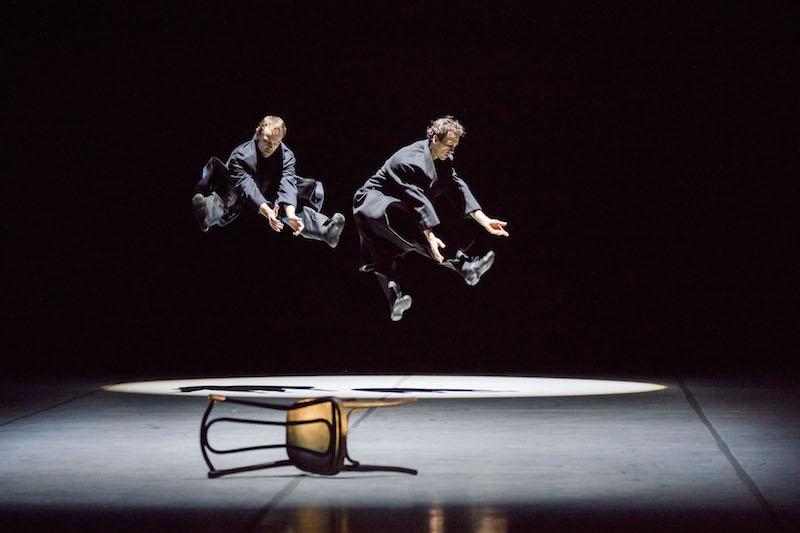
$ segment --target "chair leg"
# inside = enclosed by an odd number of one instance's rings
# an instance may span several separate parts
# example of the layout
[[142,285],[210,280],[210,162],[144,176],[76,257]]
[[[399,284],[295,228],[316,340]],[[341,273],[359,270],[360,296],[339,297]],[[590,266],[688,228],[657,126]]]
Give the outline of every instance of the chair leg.
[[358,464],[356,465],[344,465],[342,468],[343,471],[382,471],[404,473],[412,475],[417,475],[418,471],[415,469],[400,467],[390,466],[368,465]]
[[283,466],[290,466],[294,463],[288,460],[283,460],[271,463],[265,463],[235,468],[220,470],[211,470],[207,473],[209,478],[215,478],[230,474],[245,472]]
[[[414,475],[418,474],[418,470],[402,467],[374,465],[363,465],[349,456],[349,452],[345,449],[345,458],[353,464],[342,466],[341,470],[346,471],[382,471],[404,473]],[[384,402],[378,401],[372,401],[370,404],[358,405],[362,402],[349,402],[349,407],[353,408],[347,414],[347,419],[354,412],[359,409],[366,407],[387,407],[397,405],[403,405],[417,400],[415,399],[404,399],[396,401],[389,400]]]

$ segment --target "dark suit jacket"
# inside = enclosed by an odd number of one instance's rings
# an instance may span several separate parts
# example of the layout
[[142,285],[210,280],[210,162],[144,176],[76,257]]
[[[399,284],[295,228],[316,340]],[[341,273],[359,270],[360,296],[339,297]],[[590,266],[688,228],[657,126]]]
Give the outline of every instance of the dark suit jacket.
[[388,159],[375,175],[368,180],[356,193],[354,200],[354,212],[361,210],[380,216],[385,207],[384,202],[379,201],[373,204],[367,201],[367,192],[378,192],[383,196],[390,197],[392,201],[399,201],[412,208],[419,216],[419,226],[421,230],[439,225],[441,221],[433,202],[442,197],[446,198],[464,217],[481,208],[468,186],[458,175],[453,165],[452,155],[446,161],[433,161],[427,140],[421,140],[400,149]]
[[226,163],[230,173],[230,177],[242,201],[257,210],[260,205],[265,202],[274,206],[274,202],[287,205],[297,206],[298,187],[298,178],[295,171],[296,159],[292,151],[282,142],[279,147],[269,158],[264,158],[258,150],[256,140],[252,139],[234,149]]
[[[452,155],[446,161],[433,161],[427,140],[421,140],[398,150],[384,164],[355,194],[353,212],[361,243],[361,270],[366,271],[383,268],[395,258],[412,251],[432,258],[429,247],[421,231],[444,223],[459,223],[471,213],[481,208],[468,186],[455,172]],[[390,207],[399,209],[416,218],[417,229],[410,232],[400,228],[397,209],[391,217],[386,213]]]

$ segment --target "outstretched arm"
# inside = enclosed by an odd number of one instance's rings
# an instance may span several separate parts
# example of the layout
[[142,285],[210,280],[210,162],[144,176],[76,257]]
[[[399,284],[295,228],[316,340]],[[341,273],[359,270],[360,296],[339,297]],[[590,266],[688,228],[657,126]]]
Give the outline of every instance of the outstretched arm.
[[253,176],[247,171],[249,167],[245,167],[244,158],[237,149],[231,156],[228,162],[231,182],[252,207],[261,212],[261,206],[267,202],[267,201],[259,188],[257,183]]
[[285,144],[281,143],[282,163],[282,171],[277,194],[277,203],[286,206],[297,206],[297,191],[296,159],[294,154]]
[[491,218],[484,214],[482,210],[479,209],[470,213],[471,217],[482,226],[492,235],[509,237],[509,233],[505,229],[507,222]]

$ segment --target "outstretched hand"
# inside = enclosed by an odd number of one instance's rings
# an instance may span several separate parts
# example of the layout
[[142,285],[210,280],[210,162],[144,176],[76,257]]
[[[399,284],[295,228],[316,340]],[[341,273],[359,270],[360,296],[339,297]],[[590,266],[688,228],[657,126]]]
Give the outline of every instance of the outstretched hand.
[[486,230],[491,234],[497,236],[502,236],[509,237],[509,233],[504,228],[507,224],[507,222],[494,219],[488,219],[483,225]]
[[289,225],[293,231],[292,235],[295,236],[299,235],[304,229],[304,224],[303,219],[295,215],[291,215],[287,214],[287,220]]
[[266,217],[269,225],[274,231],[279,232],[283,229],[284,225],[278,217],[279,206],[277,202],[274,208],[269,207],[267,203],[265,202],[259,206],[259,213]]
[[274,231],[278,232],[282,231],[284,225],[278,217],[279,205],[276,201],[274,208],[268,209],[268,221],[270,226]]
[[441,264],[444,260],[444,256],[440,253],[439,248],[444,248],[446,247],[445,243],[438,238],[430,229],[425,229],[424,233],[428,241],[430,247],[435,259]]
[[509,233],[505,229],[507,222],[488,217],[483,211],[479,209],[471,213],[472,218],[483,227],[492,235],[509,237]]

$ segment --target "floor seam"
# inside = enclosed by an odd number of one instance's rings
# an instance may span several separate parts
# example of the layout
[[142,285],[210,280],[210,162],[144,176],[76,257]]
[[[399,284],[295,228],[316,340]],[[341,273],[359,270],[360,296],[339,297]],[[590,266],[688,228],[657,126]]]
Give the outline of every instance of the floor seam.
[[755,498],[762,509],[780,530],[786,531],[778,515],[772,506],[763,494],[756,483],[736,458],[730,448],[705,414],[696,398],[683,380],[679,376],[675,376],[679,385],[685,396],[687,401],[694,411],[700,420],[706,427],[714,439],[718,448],[732,466],[738,478]]
[[43,408],[30,413],[24,414],[3,422],[0,422],[0,428],[6,426],[24,419],[32,417],[67,404],[87,397],[103,390],[102,388],[98,388],[75,397]]
[[269,525],[267,521],[270,515],[271,511],[275,509],[299,484],[306,476],[302,474],[293,479],[274,495],[272,499],[268,502],[257,512],[256,516],[249,527],[245,531],[261,531],[261,525]]
[[[246,529],[249,531],[259,531],[260,526],[266,522],[272,510],[277,506],[298,486],[300,482],[305,476],[301,476],[291,481],[266,504],[261,509],[254,520],[254,524]],[[348,431],[351,432],[375,410],[374,406],[365,410],[353,423],[348,425]],[[397,387],[410,377],[410,375],[404,375],[394,387]],[[388,394],[381,399],[389,398]]]
[[[376,407],[372,407],[365,410],[353,423],[348,426],[348,431],[352,431],[366,419],[371,413],[375,411]],[[393,388],[397,388],[404,382],[412,375],[403,375],[400,379],[396,384],[394,384]],[[386,394],[386,395],[379,399],[384,400],[391,398],[390,394]]]

